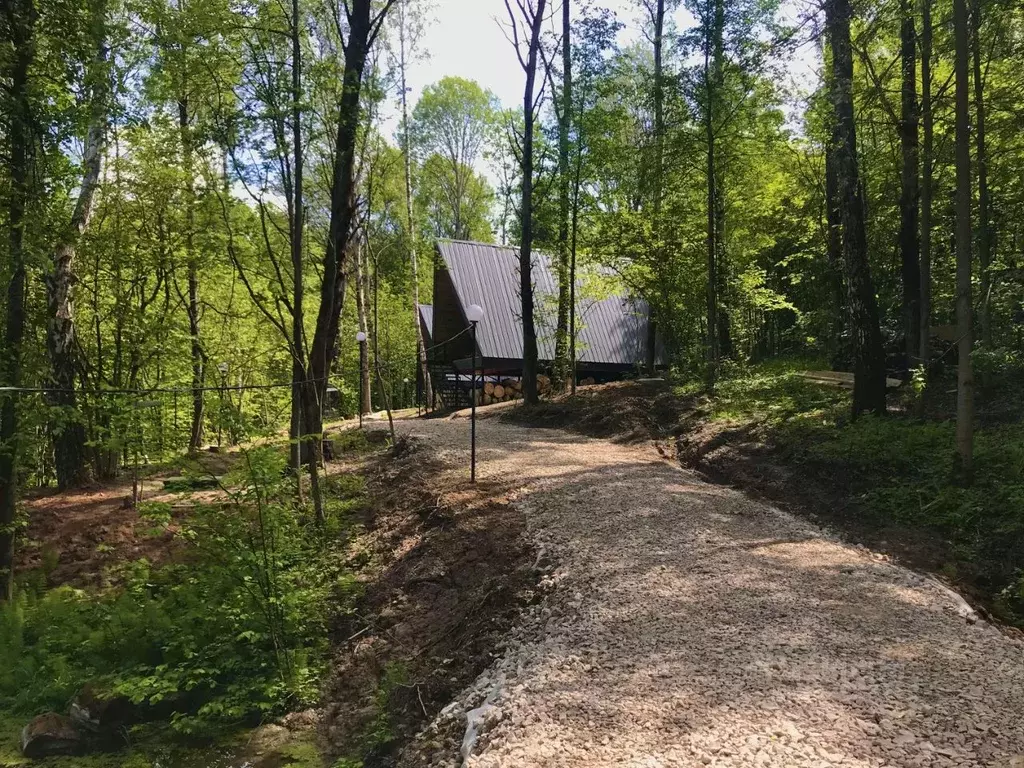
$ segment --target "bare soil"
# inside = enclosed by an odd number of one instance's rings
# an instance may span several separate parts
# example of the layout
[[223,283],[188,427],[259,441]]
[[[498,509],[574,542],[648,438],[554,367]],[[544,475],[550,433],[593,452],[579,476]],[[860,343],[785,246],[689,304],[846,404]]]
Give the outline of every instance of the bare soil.
[[490,481],[472,485],[460,477],[452,478],[447,464],[433,445],[415,437],[401,438],[394,455],[375,456],[359,470],[366,475],[371,506],[364,535],[358,538],[352,558],[367,561],[361,572],[365,591],[355,612],[334,628],[337,646],[332,672],[325,688],[324,734],[331,756],[358,756],[367,767],[392,765],[403,746],[489,664],[500,651],[502,639],[535,594],[534,552],[525,535],[525,516],[511,505],[502,485]]
[[184,465],[204,474],[221,475],[234,463],[237,453],[204,454],[173,467],[150,468],[140,483],[143,501],[172,504],[172,526],[160,530],[132,505],[132,481],[129,476],[113,482],[61,493],[51,490],[31,492],[22,504],[28,526],[16,544],[17,572],[42,581],[42,586],[105,587],[117,581],[115,566],[144,558],[157,565],[164,563],[178,553],[175,525],[196,501],[207,501],[222,495],[216,491],[193,492],[185,502],[181,493],[165,491],[163,479],[180,475]]

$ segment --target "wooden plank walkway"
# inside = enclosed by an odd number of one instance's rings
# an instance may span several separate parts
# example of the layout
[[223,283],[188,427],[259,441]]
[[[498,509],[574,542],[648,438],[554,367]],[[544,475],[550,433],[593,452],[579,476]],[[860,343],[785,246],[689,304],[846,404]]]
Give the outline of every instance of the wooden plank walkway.
[[[803,377],[815,383],[831,386],[852,389],[854,385],[854,374],[849,372],[825,371],[806,371],[799,374]],[[886,385],[887,389],[895,389],[899,387],[904,383],[901,380],[893,378],[886,378]]]

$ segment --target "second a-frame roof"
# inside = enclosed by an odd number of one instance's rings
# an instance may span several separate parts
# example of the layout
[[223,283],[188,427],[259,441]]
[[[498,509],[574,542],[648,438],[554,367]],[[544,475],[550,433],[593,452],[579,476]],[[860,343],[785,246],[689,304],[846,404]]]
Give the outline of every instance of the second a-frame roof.
[[[523,357],[520,287],[519,252],[516,248],[461,241],[441,240],[436,244],[441,264],[449,274],[463,311],[472,304],[480,304],[485,310],[485,316],[479,325],[477,335],[479,353],[486,358],[517,360]],[[647,308],[644,301],[620,293],[611,296],[587,298],[584,291],[578,289],[577,308],[577,358],[582,363],[628,366],[644,363],[647,338]],[[539,359],[550,362],[554,357],[557,299],[557,281],[548,254],[535,252],[532,261],[532,274]]]

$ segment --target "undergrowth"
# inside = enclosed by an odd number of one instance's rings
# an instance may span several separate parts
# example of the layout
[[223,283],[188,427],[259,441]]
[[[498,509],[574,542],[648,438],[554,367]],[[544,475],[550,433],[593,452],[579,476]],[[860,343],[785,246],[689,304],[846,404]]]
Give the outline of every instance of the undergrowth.
[[340,611],[352,609],[357,584],[341,550],[356,508],[365,502],[361,478],[343,475],[327,481],[328,519],[325,529],[315,527],[311,510],[295,501],[293,484],[280,452],[269,447],[246,452],[238,469],[223,478],[228,494],[220,503],[198,504],[184,523],[172,523],[169,505],[149,504],[143,511],[158,529],[170,529],[186,544],[182,558],[158,568],[143,560],[125,564],[117,587],[96,594],[67,587],[44,590],[23,588],[11,603],[0,608],[0,711],[25,717],[47,709],[65,711],[70,698],[87,682],[134,702],[141,716],[168,719],[175,733],[202,737],[316,702],[320,677],[327,660],[327,623]]
[[[1019,418],[977,428],[975,438],[975,470],[970,486],[959,483],[954,472],[955,424],[952,420],[919,420],[908,415],[912,408],[880,418],[872,415],[850,420],[848,392],[808,381],[799,372],[827,366],[807,360],[782,360],[763,365],[730,369],[717,386],[715,396],[707,404],[711,420],[753,425],[767,442],[783,450],[789,463],[804,466],[818,477],[841,478],[843,486],[854,489],[859,510],[880,524],[896,524],[932,530],[948,541],[954,556],[946,566],[953,578],[958,568],[970,567],[1004,618],[1017,623],[1024,621],[1024,421]],[[986,358],[985,379],[997,386],[1001,375]],[[1002,376],[1015,375],[1015,371],[1003,371]]]

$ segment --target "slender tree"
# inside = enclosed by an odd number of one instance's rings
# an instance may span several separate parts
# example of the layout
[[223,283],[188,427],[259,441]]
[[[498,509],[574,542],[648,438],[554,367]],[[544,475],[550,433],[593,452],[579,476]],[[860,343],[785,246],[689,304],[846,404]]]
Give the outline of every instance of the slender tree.
[[934,128],[931,67],[932,63],[932,38],[933,34],[931,18],[932,0],[921,0],[922,29],[921,35],[922,127],[922,167],[920,233],[920,256],[919,359],[927,376],[930,357],[932,226],[933,170],[934,164]]
[[901,73],[902,77],[900,137],[901,147],[900,246],[902,270],[903,310],[903,324],[907,371],[912,368],[919,351],[920,301],[919,213],[919,126],[916,77],[917,67],[917,43],[912,0],[900,0],[901,24],[900,32],[901,46]]
[[[664,35],[666,0],[644,0],[652,27],[654,59],[653,93],[654,111],[654,125],[653,196],[652,207],[654,234],[656,243],[655,262],[660,263],[664,257],[661,241],[661,210],[664,191],[665,119]],[[656,361],[656,339],[657,333],[653,301],[648,301],[647,336],[645,348],[645,362],[648,372],[653,375]],[[714,342],[712,334],[709,338],[709,355]],[[709,309],[712,300],[709,296]]]
[[[344,303],[349,267],[347,259],[355,214],[354,173],[356,145],[360,122],[360,97],[364,70],[368,55],[395,0],[387,0],[378,12],[372,13],[373,0],[345,0],[343,7],[348,23],[348,34],[342,41],[345,62],[338,110],[337,129],[333,144],[333,161],[330,186],[330,207],[327,240],[323,258],[319,308],[310,352],[307,396],[304,400],[306,433],[317,435],[322,433],[322,408],[331,363],[338,340],[341,309]],[[315,442],[318,455],[320,442],[318,438]]]
[[562,70],[561,107],[555,101],[555,110],[558,127],[558,168],[559,190],[558,251],[558,298],[555,346],[554,379],[557,387],[563,389],[571,373],[569,357],[570,347],[570,312],[574,312],[571,302],[573,292],[572,283],[570,231],[571,227],[571,205],[570,196],[572,185],[570,162],[570,136],[573,111],[573,94],[571,37],[571,0],[562,0],[562,35],[561,40]]
[[110,82],[106,28],[106,3],[100,2],[93,8],[90,34],[94,49],[94,58],[86,71],[89,115],[82,156],[82,177],[76,202],[67,227],[52,250],[52,261],[46,278],[47,300],[47,345],[52,367],[50,402],[63,410],[62,422],[54,438],[55,467],[58,487],[63,490],[88,482],[91,476],[86,447],[87,437],[79,409],[76,387],[81,368],[72,294],[76,276],[75,259],[79,240],[89,224],[99,183],[108,121]]
[[[299,0],[292,0],[290,22],[291,62],[292,181],[291,198],[289,202],[290,248],[292,272],[292,321],[290,342],[292,361],[291,446],[291,462],[296,471],[297,487],[301,495],[301,476],[298,470],[302,461],[303,401],[307,386],[304,298],[304,254],[303,245],[305,222],[303,133],[302,122],[303,103],[302,56],[302,21]],[[307,448],[307,459],[311,460],[315,452]]]
[[[535,89],[541,32],[547,0],[504,0],[509,15],[512,41],[518,59],[526,77],[523,102],[523,134],[520,147],[521,185],[521,200],[520,211],[521,233],[519,267],[523,333],[523,392],[526,404],[536,404],[538,400],[537,376],[538,372],[538,353],[534,314],[532,270],[534,156],[534,126],[536,109],[544,88]],[[520,43],[522,39],[526,46],[525,56]],[[513,7],[513,2],[518,10],[518,16]]]
[[[4,347],[1,353],[3,384],[14,389],[22,385],[22,348],[25,332],[26,256],[25,239],[26,213],[31,195],[31,179],[30,172],[33,141],[33,122],[29,74],[35,58],[35,28],[37,13],[33,0],[13,0],[5,4],[3,13],[4,31],[14,50],[3,77],[8,84],[9,107],[7,125],[9,152],[7,164],[10,175],[7,218],[9,243],[10,279],[7,290]],[[9,600],[13,595],[15,520],[20,440],[18,398],[16,391],[1,394],[0,419],[0,599]]]
[[[358,327],[360,332],[366,334],[367,339],[373,339],[374,358],[377,359],[376,322],[371,330],[368,318],[368,287],[370,280],[367,253],[362,237],[356,236],[351,246],[354,258],[356,288],[355,295]],[[368,341],[359,346],[359,414],[366,414],[372,412],[372,395],[368,349]]]
[[419,376],[423,384],[424,401],[428,408],[433,406],[433,389],[428,367],[427,354],[419,314],[420,298],[419,293],[418,242],[413,203],[412,153],[407,78],[410,57],[414,56],[418,42],[420,26],[412,12],[412,0],[400,0],[397,7],[398,57],[398,67],[402,121],[400,129],[403,156],[406,242],[408,250],[411,272],[413,321],[415,330]]
[[980,0],[974,0],[971,10],[972,20],[972,45],[975,127],[975,139],[978,181],[978,250],[980,281],[980,320],[981,342],[986,348],[992,346],[991,307],[991,288],[992,237],[991,206],[988,173],[988,155],[986,139],[986,108],[984,94],[984,79],[981,54],[982,8]]
[[957,429],[956,444],[959,476],[965,483],[970,481],[973,465],[973,449],[974,383],[971,356],[973,350],[972,271],[972,232],[971,209],[972,201],[970,115],[970,41],[969,20],[966,0],[953,0],[955,111],[956,224],[955,229],[956,273],[956,307],[958,344]]
[[857,145],[852,93],[853,59],[850,37],[852,6],[849,0],[825,0],[826,27],[832,54],[831,94],[835,121],[835,161],[838,180],[849,321],[853,343],[855,380],[853,398],[853,416],[869,411],[885,414],[885,368],[876,297],[868,264],[864,209],[857,154]]
[[722,247],[720,225],[723,218],[719,210],[720,195],[719,182],[721,177],[716,156],[716,105],[719,100],[723,83],[723,42],[724,8],[721,0],[716,0],[705,5],[702,17],[704,101],[703,116],[703,129],[705,144],[707,185],[706,205],[707,323],[707,388],[714,390],[722,349],[722,325],[718,303],[721,284],[720,268]]

